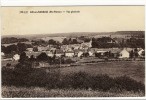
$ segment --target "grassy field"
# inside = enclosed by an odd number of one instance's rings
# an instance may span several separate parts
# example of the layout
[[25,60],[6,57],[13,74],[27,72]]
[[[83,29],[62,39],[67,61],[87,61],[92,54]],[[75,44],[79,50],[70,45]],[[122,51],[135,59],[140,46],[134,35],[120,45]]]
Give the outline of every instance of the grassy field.
[[6,66],[8,62],[9,63],[12,65],[9,67],[13,68],[17,63],[18,65],[18,61],[2,61],[1,65],[2,63],[2,66]]
[[3,86],[2,89],[2,97],[5,98],[23,97],[27,98],[32,97],[45,97],[43,98],[48,97],[143,97],[144,95],[144,93],[140,92],[125,91],[121,92],[113,92],[109,91],[105,92],[89,90],[81,90],[65,89],[54,89],[48,90],[44,88],[36,87],[27,88],[23,87],[18,87],[20,88],[14,87],[9,87]]
[[[80,72],[80,71],[89,73],[89,74],[93,75],[102,74],[106,74],[112,77],[122,76],[125,75],[130,77],[136,80],[136,81],[140,81],[144,83],[145,82],[144,78],[145,80],[145,62],[143,61],[117,61],[115,62],[102,62],[90,64],[87,64],[78,66],[70,67],[60,68],[60,72],[63,74],[68,74],[76,72]],[[8,63],[11,63],[11,67],[13,67],[19,62],[15,61],[2,61],[2,66],[4,66]]]
[[[134,92],[132,91],[128,91],[124,90],[117,92],[117,89],[115,92],[114,89],[106,91],[106,92],[95,90],[86,89],[88,90],[80,89],[57,89],[59,88],[53,89],[49,89],[37,87],[25,87],[7,86],[2,86],[2,97],[139,97],[144,96],[144,92],[138,91]],[[106,74],[110,76],[111,77],[117,77],[126,75],[126,76],[130,77],[135,80],[139,82],[139,81],[143,83],[144,83],[145,75],[145,66],[144,61],[118,61],[114,62],[100,62],[92,64],[86,64],[79,66],[70,67],[58,68],[52,70],[57,70],[59,69],[60,74],[66,74],[70,75],[72,73],[84,72],[89,74],[90,75]],[[41,81],[40,78],[39,80]],[[38,70],[40,70],[39,68]],[[47,70],[46,68],[45,70]]]
[[68,74],[81,71],[84,72],[86,72],[93,75],[102,74],[106,74],[112,77],[122,76],[125,75],[130,77],[138,81],[140,81],[144,83],[145,73],[144,74],[145,70],[145,65],[144,61],[120,61],[118,62],[101,62],[93,64],[86,65],[71,67],[60,68],[60,72],[63,74]]

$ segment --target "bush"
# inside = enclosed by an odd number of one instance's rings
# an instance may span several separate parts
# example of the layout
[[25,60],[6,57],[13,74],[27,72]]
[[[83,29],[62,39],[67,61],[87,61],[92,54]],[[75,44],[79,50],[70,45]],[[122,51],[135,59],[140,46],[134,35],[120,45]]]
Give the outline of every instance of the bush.
[[30,62],[27,62],[23,63],[19,63],[15,66],[14,71],[16,74],[20,75],[24,76],[22,75],[26,75],[32,71],[32,64]]
[[133,91],[135,92],[140,91],[145,92],[145,88],[144,84],[141,83],[136,81],[129,77],[125,76],[124,76],[113,78],[106,75],[100,74],[102,75],[91,76],[91,75],[84,72],[73,73],[71,74],[62,75],[59,70],[54,70],[46,71],[46,69],[34,69],[29,73],[26,75],[21,76],[18,74],[17,76],[15,72],[9,69],[5,68],[3,69],[2,70],[2,84],[5,85],[23,86],[28,87],[34,86],[39,87],[45,87],[49,89],[53,89],[57,88],[62,89],[66,88],[67,89],[90,89],[95,90],[108,91],[112,89],[117,89],[113,91],[124,91],[122,90]]
[[91,87],[91,81],[90,83],[91,77],[91,76],[84,72],[78,72],[80,73],[75,73],[69,76],[68,75],[68,79],[65,78],[64,82],[67,83],[65,84],[71,86],[71,88],[78,89],[76,88],[83,89],[87,89]]
[[125,76],[120,76],[122,77],[118,77],[114,79],[115,82],[114,87],[121,89],[120,90],[124,89],[128,91],[132,91],[131,90],[135,92],[138,91],[143,91],[144,93],[145,89],[145,88],[144,84],[141,83],[136,81],[129,77]]
[[2,85],[12,85],[12,83],[14,79],[15,78],[13,74],[13,70],[11,69],[5,68],[7,67],[2,67],[2,71],[1,69],[2,73]]
[[10,67],[11,65],[12,64],[8,63],[7,62],[6,67]]
[[98,75],[94,77],[92,77],[92,89],[97,90],[97,89],[100,90],[106,91],[111,89],[109,88],[111,88],[114,86],[114,82],[113,78],[112,78],[107,75],[101,75],[103,74],[99,75]]

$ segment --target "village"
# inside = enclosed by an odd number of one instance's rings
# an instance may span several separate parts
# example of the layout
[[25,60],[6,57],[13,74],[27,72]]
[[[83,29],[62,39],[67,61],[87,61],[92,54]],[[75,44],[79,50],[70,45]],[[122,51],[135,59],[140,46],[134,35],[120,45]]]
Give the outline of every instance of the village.
[[[93,47],[94,44],[92,43],[96,40],[93,41],[93,38],[89,38],[87,42],[85,41],[83,41],[79,43],[68,44],[66,39],[63,40],[66,40],[64,44],[60,45],[59,44],[59,48],[52,44],[45,45],[41,44],[25,48],[27,49],[22,52],[25,52],[26,56],[29,58],[33,57],[35,60],[40,54],[45,53],[48,57],[53,58],[54,56],[56,60],[59,60],[59,66],[64,66],[62,65],[68,64],[70,65],[74,63],[75,64],[87,63],[92,63],[102,61],[115,61],[136,60],[144,60],[145,56],[145,52],[143,48],[137,47],[138,48],[122,47],[114,47],[104,48],[100,47],[100,48]],[[4,63],[4,66],[9,65],[14,62],[15,62],[19,61],[21,53],[13,53],[13,55],[9,56],[3,52],[1,52],[2,59],[2,63],[5,62],[10,62],[8,63]],[[99,39],[101,40],[105,38],[106,39],[106,45],[116,44],[119,42],[111,38],[103,36],[100,38]],[[43,61],[44,62],[39,63],[39,67],[45,67],[49,66],[48,61],[47,63]],[[70,38],[70,40],[74,39],[75,40],[74,38]],[[130,38],[134,36],[132,35],[131,37],[128,35]],[[126,35],[125,37],[127,37]],[[56,64],[58,64],[57,62]],[[69,61],[71,62],[68,62]]]

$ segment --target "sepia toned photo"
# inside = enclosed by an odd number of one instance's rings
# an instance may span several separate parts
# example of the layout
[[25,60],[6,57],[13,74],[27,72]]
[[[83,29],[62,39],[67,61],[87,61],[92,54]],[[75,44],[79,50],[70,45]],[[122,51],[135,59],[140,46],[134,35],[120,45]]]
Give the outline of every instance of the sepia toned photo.
[[1,7],[1,46],[1,94],[2,98],[41,98],[64,97],[136,97],[145,97],[145,6],[53,6],[44,7]]

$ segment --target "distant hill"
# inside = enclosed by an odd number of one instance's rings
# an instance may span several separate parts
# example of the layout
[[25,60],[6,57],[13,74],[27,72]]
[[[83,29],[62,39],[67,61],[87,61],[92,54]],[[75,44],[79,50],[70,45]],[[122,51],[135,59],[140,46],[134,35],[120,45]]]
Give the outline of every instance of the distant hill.
[[145,31],[119,31],[115,32],[116,36],[117,34],[120,35],[128,35],[126,34],[132,35],[136,35],[136,34],[140,35],[144,35],[145,33]]
[[106,36],[107,34],[108,36],[111,35],[129,35],[127,34],[132,35],[139,34],[144,35],[145,31],[118,31],[116,32],[78,32],[64,33],[54,33],[48,34],[50,33],[46,34],[37,34],[23,35],[3,35],[2,38],[9,37],[24,38],[31,40],[36,38],[40,38],[53,37],[75,37],[86,36],[93,37],[99,35],[105,36],[104,35]]
[[73,37],[86,36],[90,36],[100,34],[108,34],[112,32],[71,32],[69,33],[52,33],[48,34],[50,33],[46,34],[47,33],[43,34],[37,34],[23,35],[3,35],[2,38],[9,37],[23,38],[31,39],[32,38],[38,38],[51,37]]

